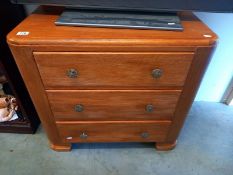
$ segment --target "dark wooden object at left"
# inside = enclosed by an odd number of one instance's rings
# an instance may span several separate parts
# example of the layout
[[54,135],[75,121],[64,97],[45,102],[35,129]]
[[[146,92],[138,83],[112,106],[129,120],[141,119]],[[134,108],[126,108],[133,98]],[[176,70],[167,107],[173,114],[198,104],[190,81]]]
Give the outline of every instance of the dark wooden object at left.
[[9,1],[5,0],[1,1],[0,12],[0,69],[7,79],[7,83],[5,84],[7,93],[16,97],[19,108],[17,112],[19,119],[12,121],[0,123],[0,132],[19,133],[34,133],[38,127],[40,121],[36,112],[33,104],[27,91],[20,74],[10,51],[8,46],[6,42],[6,35],[19,23],[26,17],[25,11],[23,7],[19,5],[12,5]]

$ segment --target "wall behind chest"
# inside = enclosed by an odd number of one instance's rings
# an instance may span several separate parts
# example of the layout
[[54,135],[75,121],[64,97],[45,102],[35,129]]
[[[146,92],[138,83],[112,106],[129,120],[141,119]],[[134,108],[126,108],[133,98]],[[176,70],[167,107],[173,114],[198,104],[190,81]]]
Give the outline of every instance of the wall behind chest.
[[233,35],[232,31],[233,25],[233,14],[213,13],[196,13],[197,16],[206,24],[219,36],[219,40],[217,48],[214,54],[211,62],[207,70],[200,87],[197,95],[194,101],[203,101],[220,102],[223,95],[225,91],[233,76]]

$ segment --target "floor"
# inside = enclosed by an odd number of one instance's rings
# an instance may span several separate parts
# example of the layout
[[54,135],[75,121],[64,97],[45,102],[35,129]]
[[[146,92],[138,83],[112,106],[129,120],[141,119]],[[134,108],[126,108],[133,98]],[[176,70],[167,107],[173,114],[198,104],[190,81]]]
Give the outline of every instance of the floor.
[[49,149],[47,145],[47,140],[44,131],[40,128],[36,135],[0,134],[0,145],[1,149],[0,156],[0,174],[3,175],[91,175],[171,175],[169,174],[178,175],[233,175],[233,107],[228,107],[224,104],[201,102],[195,102],[193,105],[179,139],[177,147],[173,151],[167,152],[159,152],[154,149],[154,144],[142,143],[95,144],[82,144],[74,145],[72,152],[66,153],[58,153]]

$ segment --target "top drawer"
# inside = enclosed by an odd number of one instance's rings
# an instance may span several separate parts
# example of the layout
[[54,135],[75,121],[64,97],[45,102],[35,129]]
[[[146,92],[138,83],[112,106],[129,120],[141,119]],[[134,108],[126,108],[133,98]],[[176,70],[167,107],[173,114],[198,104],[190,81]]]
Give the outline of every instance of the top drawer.
[[189,52],[159,53],[96,53],[72,52],[34,52],[34,57],[36,62],[43,82],[46,89],[84,89],[91,88],[129,88],[129,87],[138,89],[143,88],[149,88],[153,89],[158,88],[165,88],[169,86],[176,86],[180,87],[183,86],[185,80],[194,54]]

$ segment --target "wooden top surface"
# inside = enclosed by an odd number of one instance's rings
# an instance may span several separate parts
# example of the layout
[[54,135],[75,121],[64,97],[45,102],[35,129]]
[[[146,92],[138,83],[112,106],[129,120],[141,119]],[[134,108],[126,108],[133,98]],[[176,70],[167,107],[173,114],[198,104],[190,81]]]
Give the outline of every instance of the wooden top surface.
[[[88,43],[89,44],[107,44],[126,45],[130,44],[137,45],[170,46],[207,46],[212,45],[216,42],[217,36],[209,28],[196,18],[193,14],[189,13],[183,13],[179,14],[182,20],[182,23],[184,27],[184,31],[172,31],[150,30],[126,29],[97,28],[85,27],[56,26],[54,23],[62,12],[62,8],[53,8],[41,8],[28,17],[11,32],[8,36],[8,43],[16,45],[76,45]],[[29,32],[29,35],[17,35],[18,32]]]

